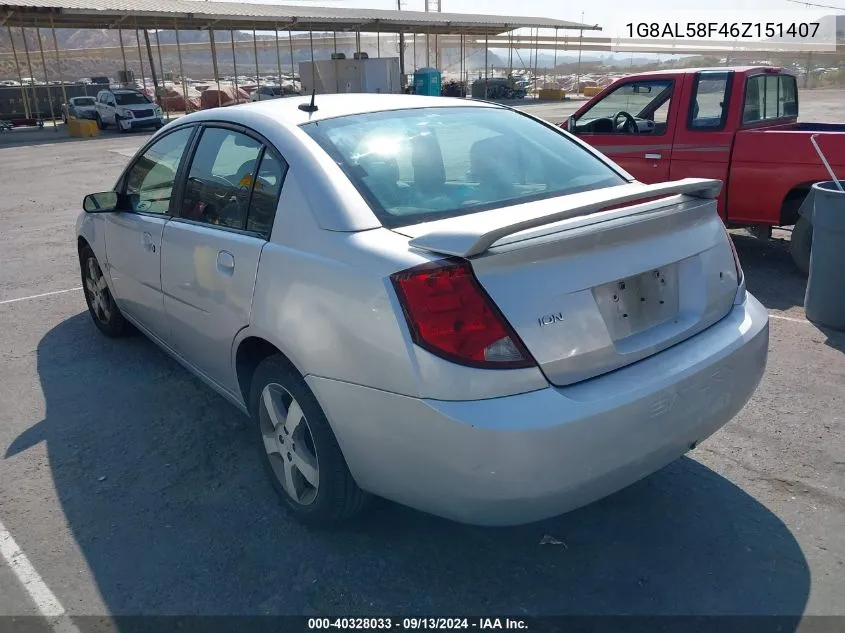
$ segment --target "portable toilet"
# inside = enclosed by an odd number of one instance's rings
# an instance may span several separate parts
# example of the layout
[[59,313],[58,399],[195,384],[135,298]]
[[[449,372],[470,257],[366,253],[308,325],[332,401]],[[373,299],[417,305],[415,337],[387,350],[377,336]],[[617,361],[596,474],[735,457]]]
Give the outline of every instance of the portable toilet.
[[437,96],[441,96],[441,71],[431,68],[423,68],[414,72],[414,93],[420,95]]

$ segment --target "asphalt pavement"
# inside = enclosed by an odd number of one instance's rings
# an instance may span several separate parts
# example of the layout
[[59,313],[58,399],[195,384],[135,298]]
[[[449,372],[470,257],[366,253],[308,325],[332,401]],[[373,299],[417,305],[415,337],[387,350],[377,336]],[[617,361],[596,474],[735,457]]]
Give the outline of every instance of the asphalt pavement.
[[[156,614],[432,614],[781,614],[783,631],[795,631],[802,614],[845,615],[845,333],[825,332],[805,321],[801,306],[805,281],[793,268],[783,238],[764,243],[738,234],[736,241],[751,289],[772,313],[769,367],[756,395],[736,419],[685,458],[613,496],[562,517],[523,527],[491,529],[459,525],[384,502],[355,524],[334,531],[309,531],[284,514],[257,460],[250,431],[242,415],[140,335],[117,341],[102,337],[89,320],[81,294],[73,224],[85,193],[109,189],[145,134],[106,134],[98,138],[0,147],[0,248],[4,256],[0,274],[0,539],[10,537],[69,616]],[[7,563],[0,562],[0,615],[35,614],[33,601]]]

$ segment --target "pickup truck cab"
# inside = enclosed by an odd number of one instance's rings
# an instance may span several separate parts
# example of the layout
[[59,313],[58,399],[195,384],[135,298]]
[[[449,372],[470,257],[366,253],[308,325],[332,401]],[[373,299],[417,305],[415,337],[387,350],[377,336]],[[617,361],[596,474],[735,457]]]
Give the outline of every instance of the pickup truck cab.
[[126,132],[134,129],[151,127],[157,129],[163,127],[162,109],[143,93],[139,91],[130,89],[108,89],[99,91],[97,96],[95,117],[100,129],[104,129],[109,125],[113,125],[121,132]]
[[809,140],[812,134],[821,134],[817,142],[840,179],[845,172],[845,125],[798,123],[798,94],[796,78],[779,67],[749,67],[686,69],[635,74],[619,79],[582,106],[561,126],[610,157],[640,182],[655,183],[691,177],[716,178],[725,183],[718,200],[719,213],[728,226],[748,228],[757,236],[769,237],[773,226],[794,226],[791,247],[793,259],[800,270],[807,273],[812,236],[811,209],[801,208],[813,183],[831,179]]

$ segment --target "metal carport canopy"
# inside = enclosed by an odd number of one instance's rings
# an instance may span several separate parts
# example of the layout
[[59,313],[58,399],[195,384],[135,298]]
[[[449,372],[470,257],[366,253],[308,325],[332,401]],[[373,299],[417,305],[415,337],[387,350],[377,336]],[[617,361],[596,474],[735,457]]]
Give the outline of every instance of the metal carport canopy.
[[276,27],[301,31],[347,31],[437,34],[497,35],[523,28],[602,30],[597,26],[548,18],[429,12],[274,5],[186,0],[0,0],[0,24],[31,27],[53,25],[59,28],[86,28],[99,29],[116,28],[127,20],[127,26],[150,29],[163,28],[172,29],[176,23],[180,29],[244,29],[271,30]]

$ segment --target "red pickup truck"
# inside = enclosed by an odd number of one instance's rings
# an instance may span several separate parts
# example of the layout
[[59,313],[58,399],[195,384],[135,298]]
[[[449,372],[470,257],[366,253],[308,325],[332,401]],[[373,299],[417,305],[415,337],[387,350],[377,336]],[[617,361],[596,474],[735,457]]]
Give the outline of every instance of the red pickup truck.
[[812,134],[822,135],[816,140],[839,178],[845,178],[845,125],[798,123],[798,91],[795,77],[778,67],[736,67],[661,71],[636,74],[619,79],[583,105],[561,126],[609,156],[637,179],[647,184],[690,177],[717,178],[725,183],[718,201],[720,213],[727,226],[749,228],[754,235],[769,238],[773,226],[793,226],[791,252],[798,268],[807,273],[812,236],[811,215],[802,205],[813,183],[831,179],[809,140]]

